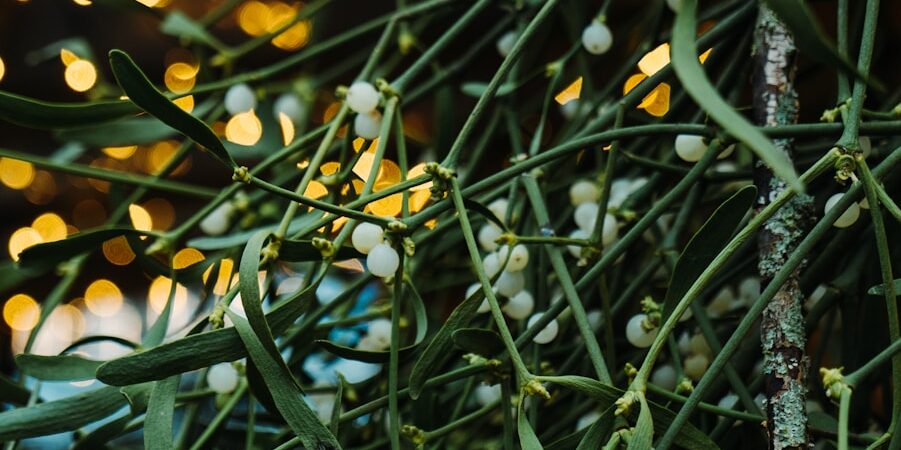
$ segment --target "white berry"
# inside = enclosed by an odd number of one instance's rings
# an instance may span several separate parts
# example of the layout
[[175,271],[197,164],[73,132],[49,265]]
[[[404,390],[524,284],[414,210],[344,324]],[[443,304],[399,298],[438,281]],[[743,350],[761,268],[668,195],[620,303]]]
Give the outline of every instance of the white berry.
[[248,111],[256,107],[256,97],[254,91],[246,84],[242,83],[231,86],[225,94],[224,103],[226,109],[229,114],[233,115]]
[[304,115],[303,111],[303,107],[298,96],[292,93],[284,93],[275,100],[273,107],[274,116],[278,117],[279,113],[283,113],[294,122],[297,123],[303,120]]
[[511,248],[506,245],[500,248],[497,253],[500,262],[508,261],[504,270],[511,272],[517,272],[523,270],[529,262],[529,253],[527,248],[523,244],[519,244]]
[[522,290],[510,298],[508,302],[503,306],[502,311],[508,315],[511,319],[520,320],[527,318],[532,312],[534,307],[534,297],[526,290]]
[[503,271],[497,281],[495,287],[500,295],[510,298],[522,291],[525,285],[525,280],[522,272],[513,272]]
[[667,364],[661,366],[654,371],[651,377],[651,382],[656,385],[668,391],[672,391],[675,390],[677,384],[676,371],[672,366]]
[[[559,330],[559,326],[557,320],[553,319],[538,333],[533,338],[533,342],[540,344],[545,344],[549,343],[555,339]],[[527,323],[527,327],[531,327],[540,320],[544,313],[536,313],[530,317]]]
[[508,200],[505,198],[499,198],[490,203],[487,207],[500,221],[504,222],[506,221],[506,217],[508,205]]
[[685,375],[694,380],[700,379],[706,371],[709,365],[709,359],[706,355],[700,354],[696,354],[690,356],[684,360],[684,366],[683,371]]
[[608,201],[608,206],[617,208],[621,206],[623,202],[627,199],[631,192],[632,180],[623,178],[612,181],[610,188],[610,193]]
[[506,57],[510,53],[518,38],[518,33],[514,31],[508,31],[499,38],[496,43],[496,48],[501,57]]
[[482,406],[486,406],[495,402],[501,398],[502,392],[500,384],[489,385],[481,384],[474,389],[474,395],[478,404]]
[[374,110],[368,113],[360,113],[355,117],[354,124],[354,130],[357,136],[367,140],[374,140],[379,136],[382,123],[382,114],[376,110]]
[[583,203],[577,206],[574,212],[574,221],[579,228],[590,233],[594,228],[599,209],[598,204],[592,202],[590,203]]
[[587,180],[579,180],[572,184],[569,190],[569,194],[571,202],[574,206],[589,202],[596,203],[600,198],[600,190],[595,183]]
[[707,144],[705,141],[704,137],[697,135],[681,134],[676,137],[674,146],[677,154],[681,159],[687,162],[695,162],[699,161],[707,150]]
[[604,24],[594,20],[591,24],[584,29],[581,37],[584,48],[591,54],[598,55],[605,53],[611,48],[613,40],[612,34],[609,28]]
[[750,276],[741,281],[738,286],[738,290],[739,300],[746,305],[749,306],[757,299],[761,291],[761,287],[759,278]]
[[[860,211],[859,205],[856,203],[852,203],[836,220],[833,224],[835,227],[844,228],[851,226],[857,221]],[[844,195],[843,192],[832,196],[828,199],[825,205],[825,212],[827,213],[841,200]]]
[[364,81],[356,81],[348,88],[345,100],[349,108],[355,112],[360,113],[369,113],[377,108],[379,101],[379,93],[372,84]]
[[646,348],[651,346],[657,334],[657,328],[653,328],[650,330],[645,330],[643,323],[647,320],[647,314],[637,314],[630,319],[626,326],[626,339],[634,346],[640,348]]
[[730,311],[735,300],[735,294],[731,287],[725,285],[713,298],[706,308],[707,314],[712,318],[717,318],[721,317]]
[[239,375],[234,366],[230,363],[221,363],[210,366],[206,376],[207,383],[210,389],[219,394],[226,394],[235,390],[239,381]]
[[384,278],[395,275],[399,265],[399,255],[392,247],[385,243],[381,243],[373,247],[370,251],[367,257],[367,266],[373,275]]
[[702,334],[699,333],[692,336],[690,340],[690,353],[701,354],[710,357],[713,353],[706,339]]
[[858,140],[859,144],[859,148],[865,158],[869,157],[872,151],[872,146],[870,138],[867,136],[861,136]]
[[490,278],[494,277],[501,269],[501,262],[498,257],[497,253],[493,252],[487,254],[483,259],[482,265],[487,276]]
[[602,231],[602,245],[607,246],[615,242],[618,237],[618,224],[616,220],[615,216],[608,213],[604,215],[604,221]]
[[[575,230],[569,234],[569,238],[576,239],[586,240],[590,238],[590,232],[584,230],[580,228]],[[576,245],[568,245],[567,248],[571,255],[577,258],[580,258],[583,247]]]
[[586,312],[586,318],[592,330],[597,331],[603,324],[603,312],[597,309],[593,309]]
[[491,252],[497,250],[498,246],[496,240],[503,234],[503,229],[493,223],[489,222],[482,226],[479,231],[477,238],[482,249]]
[[229,201],[221,204],[212,211],[200,222],[199,226],[202,231],[209,235],[215,236],[223,234],[228,230],[232,216],[234,213],[234,207]]
[[383,243],[384,237],[384,232],[382,228],[374,224],[366,222],[362,222],[356,226],[351,237],[352,244],[355,249],[361,253],[368,254],[371,250],[375,246]]
[[691,339],[691,335],[687,331],[683,331],[677,340],[677,344],[679,351],[683,356],[688,354],[691,350],[691,345],[690,343]]

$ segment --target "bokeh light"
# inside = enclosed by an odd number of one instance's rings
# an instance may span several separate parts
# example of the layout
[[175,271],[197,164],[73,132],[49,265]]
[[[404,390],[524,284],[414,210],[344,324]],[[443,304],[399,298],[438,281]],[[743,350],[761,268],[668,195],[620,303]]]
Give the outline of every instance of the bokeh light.
[[127,239],[123,236],[118,236],[118,237],[105,241],[102,245],[102,252],[105,258],[112,264],[120,266],[124,266],[130,264],[136,256],[128,243]]
[[3,316],[6,323],[11,329],[19,331],[30,331],[38,322],[40,314],[40,308],[37,302],[31,297],[25,294],[16,294],[9,298],[5,303],[3,309]]
[[35,172],[33,165],[28,162],[4,157],[0,157],[0,181],[7,187],[18,190],[24,189],[30,185],[34,178]]
[[77,92],[84,92],[92,88],[95,84],[97,80],[97,72],[95,66],[89,61],[79,59],[69,64],[66,68],[64,73],[66,84],[73,90]]
[[172,263],[175,270],[183,269],[200,262],[206,259],[202,252],[194,248],[188,247],[178,251],[173,257]]
[[123,302],[123,296],[117,285],[106,279],[98,279],[90,284],[85,291],[84,296],[84,300],[87,307],[92,313],[100,317],[109,317],[114,315],[121,309]]
[[42,243],[43,239],[38,231],[30,227],[24,227],[18,229],[10,236],[8,244],[8,251],[13,261],[19,261],[19,254],[24,250],[34,245]]
[[129,215],[133,226],[136,230],[145,231],[149,231],[153,229],[153,221],[149,212],[141,206],[136,204],[129,205]]
[[66,223],[60,216],[54,213],[44,213],[36,218],[32,223],[31,227],[38,232],[44,242],[50,242],[63,239],[66,237],[67,233]]
[[122,147],[106,147],[101,149],[102,152],[108,156],[115,159],[123,160],[127,159],[133,155],[137,151],[137,146],[124,146]]
[[[225,295],[225,294],[231,285],[232,274],[234,267],[234,261],[229,258],[223,258],[220,262],[213,287],[213,293],[217,295]],[[212,265],[204,271],[202,278],[205,284],[207,284],[212,271],[217,265]]]
[[225,132],[226,139],[238,145],[251,146],[257,143],[262,135],[262,123],[256,115],[253,110],[239,113],[231,117],[226,125]]

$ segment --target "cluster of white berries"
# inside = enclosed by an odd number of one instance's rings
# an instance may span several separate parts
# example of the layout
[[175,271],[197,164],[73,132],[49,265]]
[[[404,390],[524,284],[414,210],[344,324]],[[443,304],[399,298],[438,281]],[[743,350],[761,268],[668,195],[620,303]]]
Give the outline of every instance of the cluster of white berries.
[[590,54],[599,55],[605,53],[612,47],[613,37],[609,28],[603,23],[597,20],[593,20],[583,31],[581,37],[583,46]]
[[[688,134],[679,134],[675,139],[674,147],[677,156],[684,161],[689,162],[697,162],[702,158],[708,147],[708,142],[703,136]],[[735,145],[733,144],[727,147],[717,155],[717,159],[724,159],[731,155],[735,149]]]
[[391,330],[392,326],[391,321],[385,318],[378,318],[367,323],[367,332],[365,336],[361,338],[356,347],[361,350],[370,351],[382,351],[386,350],[390,347],[391,339]]
[[[857,203],[851,203],[848,207],[836,220],[832,225],[839,228],[845,228],[849,227],[855,223],[859,217],[861,205]],[[824,213],[828,213],[831,209],[835,207],[845,194],[843,193],[833,194],[826,202],[824,209]],[[868,204],[865,206],[868,208]]]
[[208,370],[206,376],[206,380],[209,388],[218,394],[227,394],[233,392],[236,388],[240,379],[240,375],[232,363],[221,363],[211,366]]
[[705,338],[699,333],[690,336],[688,332],[683,332],[677,342],[680,353],[685,357],[683,360],[683,373],[688,377],[694,380],[700,379],[706,371],[709,366],[712,352]]
[[399,255],[395,249],[384,239],[384,230],[380,227],[374,224],[365,222],[357,225],[352,234],[351,239],[353,247],[359,252],[367,255],[367,266],[370,272],[374,275],[383,278],[393,276],[396,272],[398,268],[400,260]]
[[[575,206],[574,215],[574,221],[578,228],[569,234],[570,239],[589,239],[595,227],[600,207],[597,203],[601,196],[601,191],[595,183],[587,180],[578,180],[570,186],[569,194],[571,203]],[[601,242],[606,247],[613,243],[618,237],[618,224],[614,216],[605,212],[601,235]],[[580,246],[573,245],[568,247],[569,252],[576,258],[580,258],[582,249]]]
[[369,140],[377,138],[381,127],[382,117],[381,113],[377,109],[380,98],[379,92],[371,83],[364,81],[355,81],[347,90],[345,100],[349,108],[357,113],[354,122],[354,130],[357,136]]

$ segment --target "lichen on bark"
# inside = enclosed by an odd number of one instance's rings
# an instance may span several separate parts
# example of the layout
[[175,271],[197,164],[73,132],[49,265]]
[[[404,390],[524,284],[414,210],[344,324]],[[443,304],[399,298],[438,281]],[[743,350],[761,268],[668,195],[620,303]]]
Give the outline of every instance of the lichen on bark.
[[[801,449],[809,446],[805,404],[808,361],[804,352],[806,338],[804,333],[802,307],[803,299],[796,270],[765,308],[761,321],[761,340],[765,363],[764,367],[768,440],[771,449]],[[753,109],[755,121],[761,126],[773,126],[797,123],[798,99],[794,87],[796,51],[793,38],[786,26],[761,2],[754,37]],[[810,227],[813,217],[812,199],[804,194],[793,198],[766,222],[758,237],[758,270],[763,284],[768,283],[783,265]],[[755,165],[755,180],[759,193],[756,209],[761,210],[787,188],[784,181],[774,176],[771,170],[758,160]],[[792,159],[794,142],[790,139],[776,139],[773,144]]]

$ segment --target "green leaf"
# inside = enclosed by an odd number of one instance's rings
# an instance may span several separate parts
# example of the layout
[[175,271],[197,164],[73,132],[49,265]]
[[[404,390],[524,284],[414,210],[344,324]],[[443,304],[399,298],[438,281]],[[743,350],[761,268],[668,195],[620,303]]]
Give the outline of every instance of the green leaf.
[[[119,386],[154,380],[160,380],[176,374],[192,371],[218,363],[232,361],[248,356],[234,327],[230,327],[187,336],[181,339],[106,362],[97,369],[97,379],[107,384]],[[302,314],[308,310],[315,302],[315,291],[319,282],[318,278],[311,286],[293,295],[278,305],[267,315],[267,319],[276,334],[283,333]]]
[[420,355],[412,369],[409,382],[410,396],[414,400],[418,398],[429,376],[441,367],[448,357],[453,345],[452,336],[453,332],[466,326],[476,314],[478,307],[485,296],[480,289],[457,306]]
[[144,430],[144,445],[146,450],[169,450],[173,448],[173,416],[175,405],[175,397],[179,386],[180,376],[176,375],[154,383],[150,396],[145,417]]
[[664,322],[694,282],[727,244],[735,233],[749,209],[753,206],[757,191],[754,186],[745,186],[722,203],[694,235],[681,254],[673,270],[663,304],[662,319]]
[[117,387],[106,386],[95,390],[78,394],[58,400],[11,410],[0,413],[0,442],[54,434],[74,430],[107,417],[126,405],[126,400]]
[[[880,296],[884,295],[885,291],[885,284],[881,284],[870,287],[867,292],[869,295]],[[901,279],[896,279],[893,281],[894,291],[897,293],[901,293]]]
[[475,328],[464,328],[453,331],[452,338],[455,345],[468,352],[477,354],[485,357],[490,358],[504,351],[504,345],[499,335],[494,330]]
[[639,449],[652,449],[654,429],[652,415],[646,399],[644,393],[639,393],[639,405],[640,407],[638,416],[629,445],[634,448]]
[[175,300],[177,289],[179,285],[177,275],[172,271],[169,276],[170,280],[170,286],[165,306],[155,321],[146,332],[142,342],[143,346],[148,348],[157,346],[162,343],[168,330],[171,313]]
[[579,442],[576,450],[595,450],[603,447],[606,442],[610,439],[610,435],[613,429],[614,421],[614,407],[608,407],[601,415],[588,429],[584,436]]
[[329,428],[332,434],[338,435],[340,424],[340,420],[343,398],[344,387],[347,382],[344,377],[340,372],[337,372],[337,387],[329,423]]
[[28,401],[31,394],[29,390],[14,382],[4,374],[0,373],[0,403],[4,403],[7,402],[19,405],[25,405]]
[[[284,363],[275,344],[273,335],[262,308],[262,300],[258,275],[261,250],[271,232],[266,230],[261,230],[251,237],[246,245],[241,258],[239,269],[239,287],[242,305],[248,321],[262,344],[273,358]],[[283,370],[288,370],[286,365]]]
[[32,246],[20,253],[18,263],[21,270],[40,270],[54,266],[73,257],[89,251],[99,249],[104,242],[120,236],[143,236],[154,235],[154,233],[146,231],[139,231],[132,228],[110,228],[78,233],[61,240]]
[[6,92],[0,90],[0,119],[20,126],[41,129],[60,129],[82,127],[107,122],[130,115],[138,113],[139,109],[131,102],[119,100],[82,103],[58,103],[46,102]]
[[96,370],[104,361],[93,360],[74,355],[45,356],[32,354],[20,354],[15,357],[17,366],[25,373],[37,379],[48,381],[78,381],[94,379]]
[[[311,240],[295,240],[285,239],[282,244],[279,250],[279,259],[290,262],[295,262],[318,261],[322,260],[322,255],[320,251],[313,246]],[[341,260],[366,257],[363,254],[348,246],[343,246],[337,250],[337,252],[335,256],[336,260]]]
[[517,417],[517,430],[522,450],[542,450],[543,448],[528,419],[527,415],[522,406],[523,402],[521,400]]
[[[417,291],[413,288],[411,283],[406,283],[413,295],[411,304],[415,316],[416,330],[416,334],[413,343],[398,349],[399,359],[402,361],[411,356],[425,337],[427,333],[427,323],[428,319],[426,310],[422,300]],[[337,344],[327,340],[318,340],[316,341],[324,350],[341,357],[347,359],[372,363],[386,363],[389,361],[390,351],[365,351]]]
[[802,0],[764,0],[766,4],[786,26],[791,32],[796,45],[803,54],[827,67],[835,67],[851,76],[864,80],[873,87],[884,92],[886,88],[873,78],[867,79],[847,57],[839,52],[828,36],[822,29],[813,14]]
[[[597,380],[579,376],[542,376],[539,381],[550,382],[574,390],[590,397],[597,401],[602,409],[609,408],[624,394],[623,390],[604,384]],[[691,424],[686,424],[675,439],[675,443],[681,447],[693,449],[720,449],[717,445],[704,433]],[[668,428],[675,416],[673,412],[660,405],[653,402],[647,402],[653,421],[662,429]]]
[[217,49],[221,47],[220,43],[213,35],[208,32],[206,28],[189,17],[179,11],[174,10],[167,15],[160,28],[161,32],[168,35],[177,37],[195,42],[204,44]]
[[131,101],[147,112],[178,131],[205,148],[230,168],[234,168],[238,166],[213,131],[203,122],[180,108],[154,87],[146,76],[128,55],[120,50],[110,50],[109,58],[112,70],[120,86],[129,97]]
[[778,176],[784,180],[797,192],[803,192],[803,186],[791,161],[785,153],[776,149],[772,141],[737,112],[723,99],[709,81],[699,61],[695,38],[696,32],[696,0],[684,0],[680,12],[676,15],[671,48],[673,68],[684,89],[707,114],[713,120],[737,139],[746,145]]
[[341,449],[340,445],[335,437],[331,433],[319,420],[317,415],[312,411],[303,398],[303,394],[294,378],[288,370],[283,360],[279,356],[280,364],[276,359],[263,345],[255,331],[247,321],[230,310],[226,310],[247,350],[248,355],[257,366],[260,373],[266,381],[266,386],[271,393],[274,401],[279,411],[293,432],[299,437],[305,448],[316,449]]

